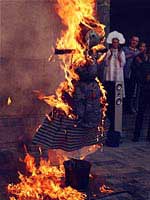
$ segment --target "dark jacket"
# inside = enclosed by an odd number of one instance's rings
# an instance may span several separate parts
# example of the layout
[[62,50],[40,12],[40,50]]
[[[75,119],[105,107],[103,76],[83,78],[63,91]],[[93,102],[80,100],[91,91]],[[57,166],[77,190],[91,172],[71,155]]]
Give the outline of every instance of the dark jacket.
[[136,79],[136,80],[140,87],[143,91],[148,92],[150,93],[150,58],[148,59],[145,58],[143,54],[139,55],[138,55],[136,59],[138,61],[136,67],[135,71]]

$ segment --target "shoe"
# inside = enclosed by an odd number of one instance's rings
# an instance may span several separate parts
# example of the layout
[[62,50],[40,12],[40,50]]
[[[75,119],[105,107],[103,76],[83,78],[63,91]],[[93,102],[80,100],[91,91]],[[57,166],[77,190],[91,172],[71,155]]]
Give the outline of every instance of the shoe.
[[132,141],[134,142],[138,142],[139,140],[139,138],[137,137],[133,137]]

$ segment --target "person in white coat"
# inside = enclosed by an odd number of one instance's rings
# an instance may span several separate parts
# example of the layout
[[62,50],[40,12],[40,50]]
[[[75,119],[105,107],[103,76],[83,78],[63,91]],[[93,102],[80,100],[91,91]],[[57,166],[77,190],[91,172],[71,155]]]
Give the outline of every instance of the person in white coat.
[[108,50],[105,62],[106,63],[105,70],[105,80],[108,81],[114,81],[114,82],[118,81],[122,81],[123,85],[123,97],[125,97],[124,80],[124,74],[123,69],[126,62],[125,54],[123,50],[119,47],[119,39],[117,38],[113,38],[112,41],[112,47]]
[[125,43],[125,40],[122,34],[116,31],[109,33],[107,40],[107,43],[110,44],[110,48],[108,49],[107,54],[105,60],[105,66],[104,73],[105,71],[104,78],[104,86],[107,92],[107,99],[108,105],[107,112],[107,116],[110,122],[109,132],[110,131],[114,131],[114,117],[115,109],[114,111],[115,99],[115,89],[114,91],[115,83],[116,81],[122,82],[123,92],[123,97],[125,97],[124,77],[124,66],[126,62],[125,54],[120,45]]

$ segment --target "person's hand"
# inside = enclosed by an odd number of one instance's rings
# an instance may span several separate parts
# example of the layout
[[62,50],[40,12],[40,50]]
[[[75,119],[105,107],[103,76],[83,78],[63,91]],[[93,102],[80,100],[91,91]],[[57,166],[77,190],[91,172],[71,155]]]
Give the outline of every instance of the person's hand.
[[130,58],[134,57],[134,54],[132,53],[129,54],[128,55],[127,53],[126,58]]
[[120,63],[120,65],[122,61],[121,57],[121,53],[119,51],[118,53],[118,60]]
[[142,63],[142,59],[140,57],[136,57],[136,62],[138,63]]
[[112,49],[110,49],[110,54],[108,58],[110,60],[113,54]]

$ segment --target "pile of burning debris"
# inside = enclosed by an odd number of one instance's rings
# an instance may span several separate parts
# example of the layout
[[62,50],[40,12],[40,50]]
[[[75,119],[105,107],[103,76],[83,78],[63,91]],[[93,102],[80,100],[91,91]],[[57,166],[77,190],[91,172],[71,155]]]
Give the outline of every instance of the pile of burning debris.
[[[95,200],[98,194],[107,194],[112,193],[114,191],[104,185],[100,185],[100,183],[97,183],[89,189],[89,181],[94,182],[95,177],[90,174],[91,165],[88,161],[80,160],[73,159],[65,161],[58,166],[53,166],[50,161],[50,159],[45,159],[41,157],[39,162],[40,163],[36,164],[36,159],[28,153],[27,153],[24,160],[22,161],[26,166],[26,171],[24,176],[21,172],[18,172],[19,176],[19,182],[16,184],[9,184],[7,188],[8,190],[10,200],[83,200],[88,199],[89,194]],[[98,187],[96,192],[95,189],[96,187]]]

